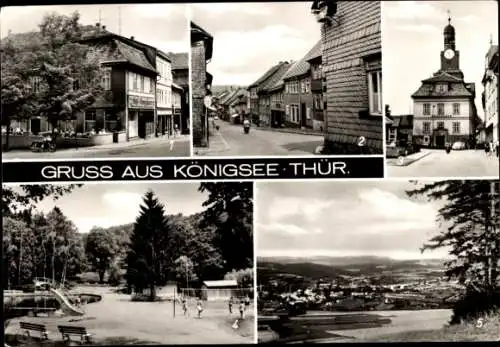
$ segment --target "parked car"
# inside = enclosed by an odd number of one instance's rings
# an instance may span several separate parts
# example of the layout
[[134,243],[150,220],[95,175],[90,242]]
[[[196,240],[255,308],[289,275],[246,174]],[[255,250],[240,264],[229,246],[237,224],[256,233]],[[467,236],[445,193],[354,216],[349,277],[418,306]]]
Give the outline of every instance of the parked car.
[[452,144],[452,150],[464,150],[466,149],[466,145],[465,143],[461,141],[457,141]]

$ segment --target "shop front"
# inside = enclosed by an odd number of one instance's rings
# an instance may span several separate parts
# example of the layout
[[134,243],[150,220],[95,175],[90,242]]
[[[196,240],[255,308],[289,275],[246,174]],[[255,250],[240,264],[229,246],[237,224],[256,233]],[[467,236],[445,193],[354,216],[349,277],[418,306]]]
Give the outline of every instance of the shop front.
[[155,101],[153,96],[144,96],[128,95],[128,124],[127,130],[129,139],[137,138],[138,137],[143,139],[155,136]]

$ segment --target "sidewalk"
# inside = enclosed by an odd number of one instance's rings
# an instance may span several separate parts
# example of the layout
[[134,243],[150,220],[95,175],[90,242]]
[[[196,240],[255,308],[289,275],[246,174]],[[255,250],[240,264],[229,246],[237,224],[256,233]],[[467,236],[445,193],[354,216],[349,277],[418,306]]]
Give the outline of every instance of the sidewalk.
[[430,151],[422,150],[420,152],[414,153],[409,155],[405,157],[395,158],[387,158],[386,160],[386,164],[390,166],[408,166],[413,163],[427,156],[432,153]]
[[305,135],[324,136],[324,132],[310,129],[305,129],[285,128],[280,128],[264,127],[260,127],[254,126],[254,129],[259,130],[274,132],[289,133],[291,133]]
[[204,156],[223,155],[223,153],[229,151],[230,147],[229,145],[219,132],[214,131],[214,135],[209,137],[209,147],[193,147],[193,156]]

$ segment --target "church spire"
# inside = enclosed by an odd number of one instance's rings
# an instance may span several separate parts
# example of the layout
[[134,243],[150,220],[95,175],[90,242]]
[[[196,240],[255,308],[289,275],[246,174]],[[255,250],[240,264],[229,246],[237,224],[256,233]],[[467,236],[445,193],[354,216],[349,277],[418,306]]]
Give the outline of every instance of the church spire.
[[443,31],[444,37],[444,48],[446,49],[450,49],[455,50],[455,29],[451,24],[451,15],[449,10],[447,11],[448,15],[448,24],[444,29],[444,33]]

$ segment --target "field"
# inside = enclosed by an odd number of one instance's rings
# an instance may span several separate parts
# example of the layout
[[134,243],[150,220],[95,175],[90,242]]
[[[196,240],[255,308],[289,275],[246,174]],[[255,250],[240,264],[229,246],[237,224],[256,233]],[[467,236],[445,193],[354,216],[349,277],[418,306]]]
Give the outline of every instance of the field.
[[66,324],[84,326],[93,336],[93,342],[100,345],[111,344],[228,344],[253,343],[254,339],[254,317],[252,305],[247,312],[247,316],[237,330],[231,327],[239,314],[229,315],[226,302],[207,302],[201,319],[196,318],[195,305],[189,305],[189,316],[183,316],[180,305],[176,306],[175,315],[172,301],[154,302],[132,302],[129,295],[113,293],[113,288],[97,287],[85,287],[85,291],[102,295],[102,301],[84,306],[86,314],[82,317],[27,317],[12,319],[4,333],[13,335],[22,334],[19,328],[19,321],[36,322],[46,324],[50,340],[57,341],[61,340],[61,336],[57,330],[57,325]]

